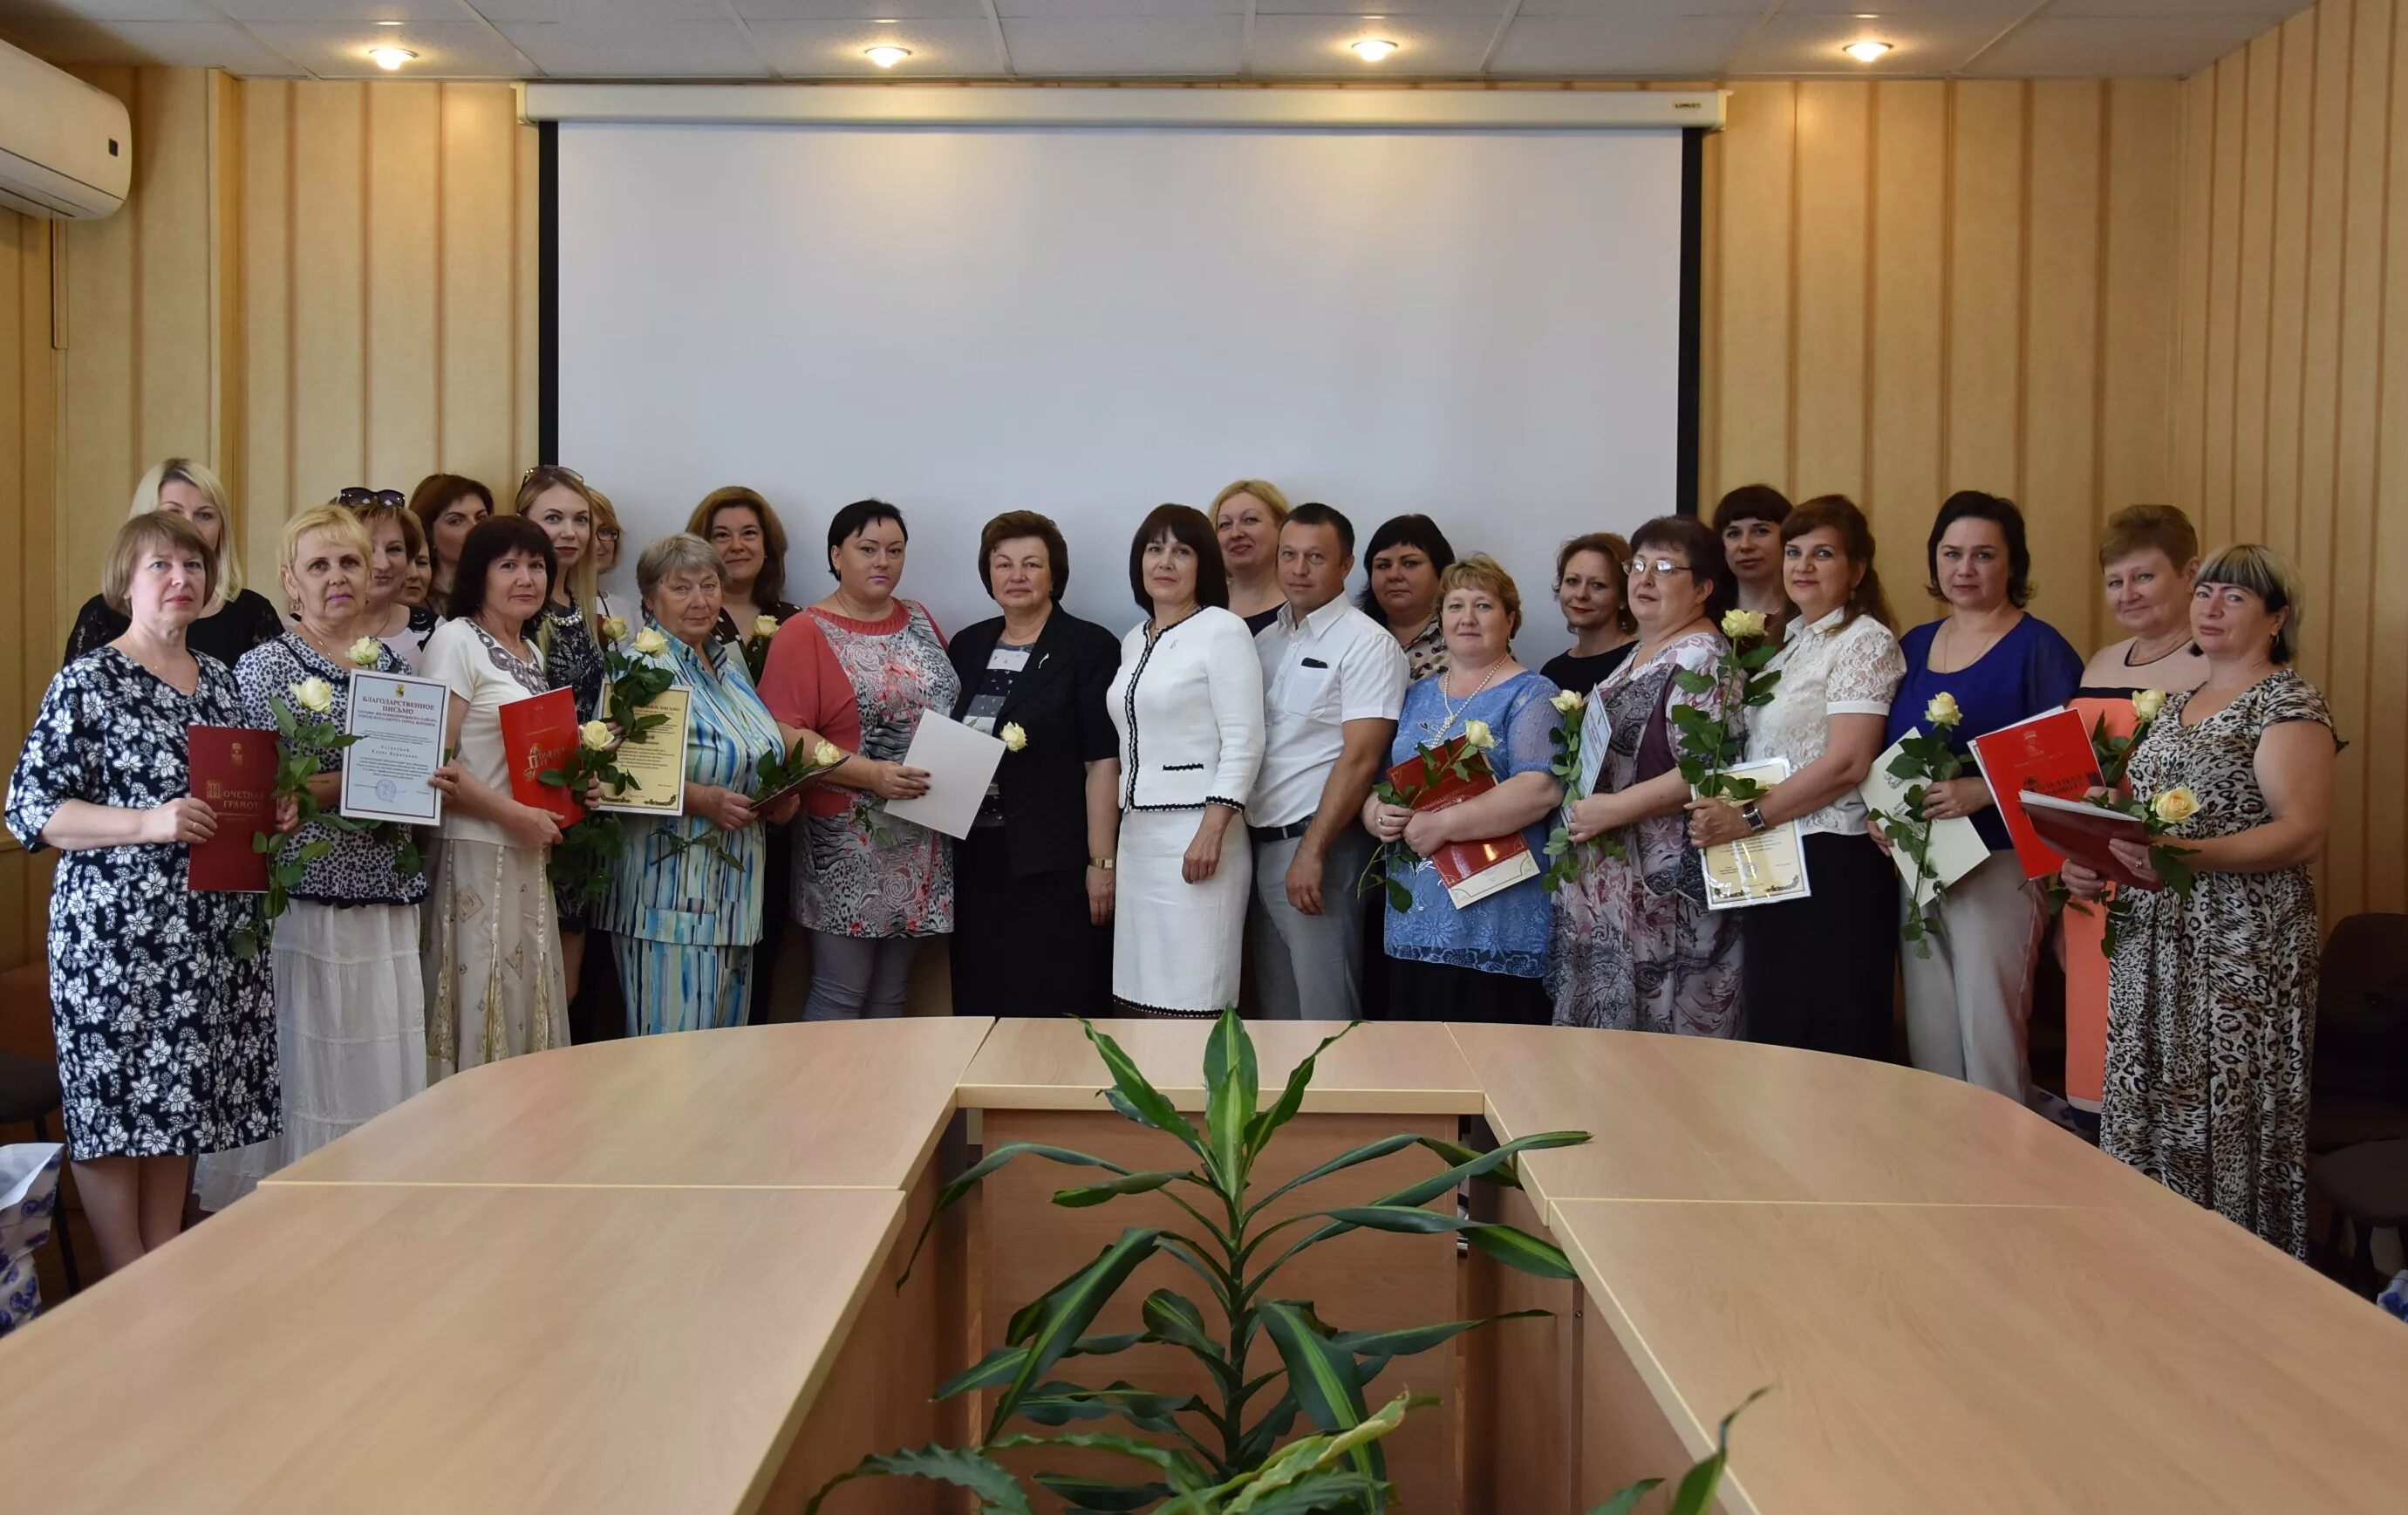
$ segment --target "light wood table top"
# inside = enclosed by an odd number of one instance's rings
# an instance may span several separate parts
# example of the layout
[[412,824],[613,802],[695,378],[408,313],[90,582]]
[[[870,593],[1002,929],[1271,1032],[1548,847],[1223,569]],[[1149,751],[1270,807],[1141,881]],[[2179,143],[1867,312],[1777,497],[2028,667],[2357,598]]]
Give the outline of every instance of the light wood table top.
[[1567,1028],[1457,1025],[1450,1028],[1485,1094],[1489,1122],[1501,1141],[1557,1128],[1589,1130],[1598,1139],[1580,1147],[1531,1154],[1522,1159],[1526,1180],[1544,1205],[1576,1199],[1617,1199],[2114,1206],[2143,1208],[2184,1206],[2164,1189],[2049,1122],[1992,1092],[1914,1069],[1800,1050],[1690,1037]]
[[0,1433],[9,1509],[49,1515],[174,1510],[180,1515],[419,1515],[431,1511],[749,1511],[759,1505],[902,1222],[903,1194],[871,1190],[453,1188],[349,1186],[265,1189],[0,1344],[11,1392]]
[[933,1018],[770,1025],[639,1037],[558,1050],[464,1071],[277,1174],[270,1184],[385,1182],[487,1184],[716,1185],[905,1187],[919,1173],[954,1109],[953,1089],[993,1023],[987,1018]]
[[1977,1515],[2086,1510],[2196,1515],[2208,1511],[2398,1512],[2408,1494],[2408,1428],[2400,1416],[2408,1373],[2408,1329],[2213,1214],[2062,1208],[1663,1203],[1559,1201],[1555,1227],[1593,1296],[1586,1329],[1613,1331],[1693,1451],[1710,1449],[1714,1422],[1760,1385],[1774,1386],[1734,1427],[1730,1507],[1791,1515],[1924,1510]]
[[[1366,1022],[1321,1057],[1303,1110],[1319,1113],[1479,1114],[1483,1108],[1481,1089],[1444,1025]],[[963,1077],[957,1099],[964,1108],[1109,1111],[1098,1092],[1111,1085],[1101,1061],[1075,1021],[1066,1018],[1001,1018]],[[1148,1079],[1182,1111],[1203,1109],[1202,1060],[1211,1022],[1201,1021],[1106,1020],[1095,1023],[1126,1050]],[[1290,1070],[1346,1023],[1254,1021],[1247,1027],[1256,1046],[1263,1103],[1275,1101]]]

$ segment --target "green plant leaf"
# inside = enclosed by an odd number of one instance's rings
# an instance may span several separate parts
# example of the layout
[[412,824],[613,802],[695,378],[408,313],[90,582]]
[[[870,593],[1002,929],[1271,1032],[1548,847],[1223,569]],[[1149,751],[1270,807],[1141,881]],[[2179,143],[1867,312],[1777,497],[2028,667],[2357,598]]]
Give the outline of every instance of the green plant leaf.
[[1192,1457],[1174,1449],[1165,1449],[1121,1435],[1098,1432],[1046,1435],[1018,1434],[993,1438],[984,1449],[989,1451],[1042,1447],[1055,1447],[1107,1451],[1144,1462],[1168,1473],[1174,1486],[1183,1490],[1198,1488],[1207,1483],[1207,1473]]
[[1073,1150],[1029,1142],[1008,1142],[992,1150],[941,1190],[928,1218],[915,1242],[906,1266],[896,1286],[898,1293],[910,1279],[918,1254],[939,1217],[988,1175],[1022,1155],[1035,1155],[1068,1165],[1098,1167],[1124,1177],[1130,1171],[1115,1163]]
[[1532,1235],[1504,1224],[1486,1224],[1466,1232],[1472,1246],[1495,1261],[1534,1276],[1564,1279],[1574,1279],[1577,1274],[1561,1249]]
[[1307,1515],[1319,1511],[1348,1511],[1383,1508],[1396,1501],[1396,1490],[1389,1484],[1353,1469],[1319,1468],[1300,1476],[1295,1482],[1266,1494],[1262,1498],[1240,1506],[1233,1504],[1223,1507],[1229,1510],[1244,1509],[1246,1515]]
[[[1254,1117],[1248,1134],[1250,1155],[1259,1153],[1274,1133],[1296,1117],[1316,1070],[1317,1058],[1351,1032],[1355,1022],[1350,1022],[1344,1029],[1326,1038],[1290,1071],[1279,1101]],[[1411,894],[1389,879],[1390,903],[1395,904],[1398,893],[1405,896],[1398,909],[1410,909]]]
[[[1257,1308],[1288,1372],[1291,1389],[1304,1415],[1324,1432],[1340,1432],[1361,1424],[1369,1416],[1355,1358],[1318,1330],[1307,1308],[1295,1301],[1269,1301]],[[1356,1447],[1351,1458],[1357,1470],[1372,1478],[1384,1477],[1384,1468],[1374,1446]]]
[[1153,1337],[1185,1349],[1222,1363],[1226,1361],[1219,1344],[1211,1336],[1199,1307],[1172,1290],[1165,1288],[1153,1291],[1142,1303],[1141,1315]]
[[1420,1137],[1411,1133],[1401,1133],[1382,1138],[1332,1158],[1281,1184],[1246,1211],[1250,1219],[1283,1195],[1347,1168],[1388,1155],[1406,1148],[1436,1139]]
[[1706,1515],[1728,1463],[1728,1440],[1731,1425],[1740,1414],[1770,1391],[1769,1385],[1759,1388],[1722,1418],[1717,1432],[1715,1452],[1691,1467],[1676,1489],[1665,1515]]
[[1035,1423],[1056,1427],[1075,1420],[1095,1420],[1119,1414],[1140,1429],[1168,1435],[1178,1430],[1173,1418],[1178,1413],[1202,1410],[1202,1402],[1193,1395],[1171,1395],[1142,1390],[1123,1380],[1099,1390],[1056,1381],[1038,1386],[1021,1399],[1017,1412],[1021,1417]]
[[1258,1070],[1255,1048],[1234,1007],[1225,1008],[1210,1034],[1202,1068],[1207,1093],[1206,1126],[1210,1140],[1210,1160],[1224,1196],[1235,1204],[1243,1194],[1250,1151],[1249,1141],[1259,1101]]
[[1173,1493],[1168,1485],[1160,1483],[1130,1484],[1080,1476],[1039,1472],[1035,1480],[1065,1501],[1069,1509],[1104,1513],[1142,1511]]
[[990,1437],[1000,1429],[1039,1378],[1069,1351],[1103,1306],[1135,1268],[1153,1253],[1163,1234],[1159,1230],[1130,1228],[1106,1249],[1087,1267],[1050,1296],[1027,1340],[1028,1353],[1015,1380],[997,1398],[990,1422]]
[[1552,1318],[1551,1310],[1532,1308],[1442,1323],[1374,1332],[1340,1333],[1332,1338],[1335,1345],[1364,1359],[1386,1360],[1424,1352],[1470,1331],[1497,1322],[1530,1318]]
[[1637,1481],[1624,1488],[1604,1503],[1588,1511],[1588,1515],[1627,1515],[1649,1494],[1665,1481],[1660,1478],[1651,1478]]
[[1057,1191],[1052,1197],[1052,1203],[1066,1208],[1087,1208],[1104,1203],[1114,1197],[1152,1192],[1186,1176],[1183,1172],[1167,1171],[1152,1171],[1128,1174],[1099,1184]]
[[942,1448],[935,1445],[866,1457],[852,1469],[824,1484],[807,1505],[805,1515],[814,1515],[837,1486],[860,1479],[884,1477],[915,1477],[955,1485],[973,1491],[981,1499],[980,1515],[1035,1515],[1019,1479],[980,1450]]
[[1136,1118],[1142,1123],[1174,1136],[1200,1156],[1209,1159],[1207,1148],[1189,1122],[1181,1116],[1171,1102],[1150,1082],[1116,1041],[1082,1018],[1080,1023],[1088,1039],[1096,1047],[1114,1079],[1115,1089]]

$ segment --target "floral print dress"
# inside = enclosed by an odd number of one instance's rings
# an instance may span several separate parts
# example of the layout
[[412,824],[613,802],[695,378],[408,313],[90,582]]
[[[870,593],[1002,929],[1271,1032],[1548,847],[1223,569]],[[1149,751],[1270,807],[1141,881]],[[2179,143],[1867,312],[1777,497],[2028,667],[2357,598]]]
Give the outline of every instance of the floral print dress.
[[[48,941],[53,1017],[70,1155],[79,1161],[108,1156],[166,1156],[227,1151],[276,1136],[280,1128],[278,1047],[266,954],[235,958],[233,936],[257,920],[259,898],[246,893],[188,892],[185,845],[131,844],[64,852],[56,869]],[[199,683],[188,696],[114,647],[105,645],[72,662],[53,679],[27,736],[7,793],[6,824],[29,852],[40,850],[42,831],[68,801],[144,810],[190,794],[187,727],[243,725],[242,696],[232,671],[208,654],[195,654]]]
[[[2169,890],[2137,892],[2111,968],[2110,1014],[2101,1121],[2101,1150],[2297,1256],[2306,1257],[2306,1132],[2310,1058],[2320,956],[2320,923],[2310,868],[2302,865],[2268,873],[2199,872],[2188,898]],[[2130,758],[2127,777],[2135,796],[2187,785],[2201,802],[2196,815],[2168,830],[2171,840],[2230,836],[2269,822],[2274,816],[2256,776],[2255,754],[2267,727],[2292,721],[2332,726],[2328,706],[2315,688],[2286,667],[2192,726],[2181,721],[2191,693],[2172,694]]]

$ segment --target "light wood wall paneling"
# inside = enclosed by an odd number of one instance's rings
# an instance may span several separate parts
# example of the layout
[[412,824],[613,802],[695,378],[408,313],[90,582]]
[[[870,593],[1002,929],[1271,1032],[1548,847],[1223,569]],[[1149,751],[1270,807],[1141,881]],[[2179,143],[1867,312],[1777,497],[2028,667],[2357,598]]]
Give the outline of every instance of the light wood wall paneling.
[[2266,363],[2267,380],[2263,431],[2263,539],[2298,557],[2300,515],[2300,397],[2302,389],[2308,286],[2307,263],[2313,136],[2310,126],[2316,65],[2316,19],[2312,9],[2293,19],[2280,33],[2280,66],[2275,105],[2275,148],[2272,164],[2272,260]]
[[363,292],[366,335],[365,382],[367,430],[366,464],[356,483],[407,490],[434,468],[439,454],[438,409],[440,307],[439,286],[441,122],[439,85],[429,83],[381,84],[368,93],[368,169]]
[[2269,408],[2269,360],[2275,219],[2275,162],[2280,107],[2282,37],[2279,30],[2258,36],[2247,50],[2240,205],[2241,237],[2236,270],[2237,289],[2234,412],[2232,449],[2232,515],[2228,532],[2235,538],[2261,540],[2265,537],[2266,460]]
[[2180,255],[2175,268],[2180,322],[2175,359],[2176,425],[2173,437],[2176,495],[2195,509],[2203,493],[2207,442],[2201,431],[2206,412],[2207,358],[2203,346],[2207,325],[2210,238],[2208,225],[2214,193],[2214,166],[2215,74],[2212,68],[2193,76],[2182,85],[2180,132]]
[[1952,151],[1948,269],[1945,487],[1949,490],[1977,489],[2018,498],[2022,497],[2023,335],[2027,292],[2025,272],[2029,190],[2028,86],[2021,81],[1987,81],[1956,86]]
[[349,81],[294,85],[295,108],[289,139],[294,200],[291,229],[293,491],[286,513],[323,500],[343,487],[366,481],[368,468],[367,215],[369,85]]
[[2408,28],[2395,13],[2389,78],[2393,93],[2389,140],[2381,389],[2383,403],[2372,550],[2372,613],[2356,640],[2372,650],[2362,742],[2366,816],[2374,832],[2368,849],[2363,900],[2378,908],[2399,910],[2408,902],[2408,679],[2401,675],[2401,650],[2408,646]]
[[1713,471],[1722,491],[1762,480],[1790,491],[1793,400],[1794,191],[1797,86],[1784,81],[1735,91],[1730,102],[1731,130],[1721,136],[1719,283],[1721,294],[1717,467]]
[[[66,224],[65,336],[61,542],[64,616],[54,628],[53,644],[62,645],[76,609],[97,587],[105,546],[120,522],[143,467],[136,428],[142,409],[137,277],[140,229],[144,217],[146,121],[134,121],[135,151],[133,195],[126,209],[108,218]],[[132,69],[79,69],[80,76],[138,108]]]
[[2051,613],[2061,631],[2083,647],[2097,640],[2095,548],[2099,512],[2096,451],[2102,401],[2099,374],[2101,187],[2105,167],[2105,86],[2096,80],[2037,82],[2028,96],[2029,147],[2025,241],[2028,250],[2022,371],[2035,377],[2022,391],[2022,447],[2016,497],[2039,529],[2029,532],[2036,583],[2052,590]]
[[[2331,607],[2333,547],[2331,506],[2337,492],[2338,387],[2345,194],[2351,115],[2350,87],[2353,32],[2352,0],[2329,0],[2305,14],[2316,26],[2316,91],[2313,125],[2308,264],[2300,420],[2300,494],[2302,509],[2297,531],[2301,570],[2315,606]],[[2328,667],[2332,623],[2329,614],[2315,614],[2305,622],[2301,642],[2301,665],[2313,670]]]
[[1921,525],[1941,499],[1946,398],[1947,206],[1949,179],[1950,86],[1937,81],[1900,81],[1871,86],[1875,106],[1872,335],[1869,475],[1866,496],[1857,502],[1874,522],[1878,564],[1894,606],[1911,620],[1919,620],[1926,573]]
[[[2175,493],[2172,470],[2172,357],[2177,307],[2169,295],[2169,274],[2177,263],[2179,185],[2170,168],[2179,157],[2180,87],[2170,80],[2122,80],[2108,86],[2105,177],[2100,190],[2104,270],[2101,313],[2098,512],[2100,521],[2129,503],[2167,503]],[[2094,610],[2097,639],[2105,640],[2110,630],[2103,609]],[[2092,556],[2083,562],[2086,573],[2097,565]]]
[[2197,514],[2204,537],[2229,541],[2233,522],[2240,248],[2241,243],[2243,152],[2247,110],[2245,57],[2236,54],[2219,63],[2213,71],[2214,82],[2207,297],[2206,410],[2203,424],[2203,490]]
[[503,488],[515,479],[514,461],[522,456],[517,438],[516,349],[509,336],[518,331],[518,136],[528,130],[517,125],[510,90],[501,85],[447,84],[442,94],[440,318],[439,466]]
[[252,80],[242,87],[240,216],[242,226],[243,297],[239,322],[244,337],[242,452],[249,522],[256,562],[267,564],[271,532],[291,513],[293,494],[293,322],[295,300],[293,263],[294,162],[291,148],[297,85],[282,80]]
[[[12,553],[21,570],[7,616],[8,648],[0,654],[0,749],[13,757],[46,690],[57,655],[54,562],[59,357],[52,341],[53,223],[0,210],[0,547]],[[0,834],[0,968],[15,967],[41,958],[53,854],[28,855],[7,834]]]
[[1790,380],[1796,399],[1791,464],[1784,471],[1794,487],[1862,498],[1870,417],[1867,400],[1870,184],[1874,169],[1872,92],[1855,82],[1809,82],[1796,87],[1796,250],[1795,327]]

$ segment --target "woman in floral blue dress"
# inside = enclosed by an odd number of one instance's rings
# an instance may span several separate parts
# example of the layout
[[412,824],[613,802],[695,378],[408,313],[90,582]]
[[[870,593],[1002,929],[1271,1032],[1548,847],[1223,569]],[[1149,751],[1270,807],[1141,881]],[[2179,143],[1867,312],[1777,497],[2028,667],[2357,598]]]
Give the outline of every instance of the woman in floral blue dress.
[[132,622],[124,634],[74,660],[53,679],[22,750],[7,800],[7,825],[27,850],[59,850],[48,944],[53,1019],[70,1151],[83,1209],[112,1273],[178,1234],[193,1158],[268,1138],[280,1130],[277,1043],[266,957],[235,955],[236,934],[258,924],[258,896],[186,889],[190,846],[216,835],[216,813],[190,791],[187,728],[242,725],[242,696],[230,668],[185,647],[185,631],[216,589],[214,556],[194,527],[170,515],[136,516],[120,530],[107,565],[104,598]]

